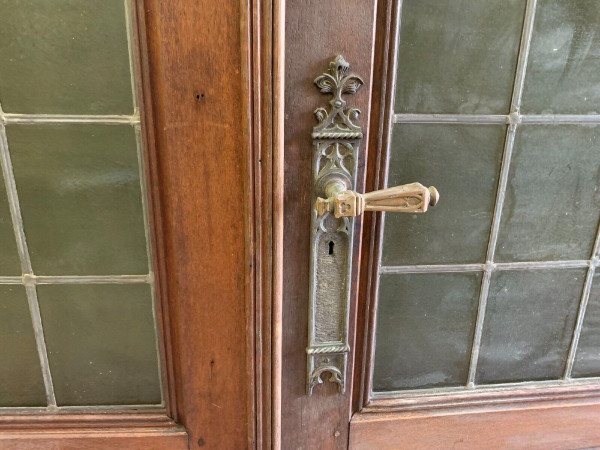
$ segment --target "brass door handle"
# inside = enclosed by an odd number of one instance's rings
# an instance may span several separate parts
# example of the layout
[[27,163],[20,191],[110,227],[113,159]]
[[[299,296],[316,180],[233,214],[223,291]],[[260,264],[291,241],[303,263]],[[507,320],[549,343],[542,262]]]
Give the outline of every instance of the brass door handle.
[[315,78],[315,85],[322,94],[331,95],[329,106],[316,108],[315,113],[317,123],[312,129],[313,155],[312,163],[313,187],[311,200],[310,269],[309,303],[308,310],[307,369],[306,386],[308,395],[312,394],[314,387],[325,382],[338,384],[339,392],[345,393],[349,357],[354,340],[350,334],[351,315],[351,301],[355,287],[352,280],[354,247],[354,217],[366,211],[386,211],[416,213],[423,212],[438,202],[439,194],[435,188],[413,183],[362,194],[355,192],[363,131],[358,123],[359,108],[349,107],[345,95],[354,95],[364,83],[361,77],[349,71],[349,63],[339,54],[329,65],[329,70]]
[[413,213],[425,213],[429,206],[435,206],[439,199],[439,193],[435,187],[426,187],[417,182],[362,194],[352,190],[346,190],[345,184],[342,180],[329,182],[325,189],[328,198],[317,198],[315,206],[318,215],[320,216],[328,212],[332,213],[336,218],[357,216],[366,211],[379,211]]

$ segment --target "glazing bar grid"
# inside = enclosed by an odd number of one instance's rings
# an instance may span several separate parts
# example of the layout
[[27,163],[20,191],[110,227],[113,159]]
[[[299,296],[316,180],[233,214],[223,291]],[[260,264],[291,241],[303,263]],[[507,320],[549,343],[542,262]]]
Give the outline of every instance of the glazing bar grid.
[[380,266],[378,274],[440,273],[483,272],[475,331],[472,346],[467,388],[474,389],[481,341],[491,277],[493,271],[514,270],[588,268],[580,300],[578,313],[562,381],[569,381],[570,379],[595,272],[600,260],[600,224],[597,230],[594,247],[589,260],[511,262],[507,263],[495,263],[494,259],[515,138],[518,127],[524,124],[553,125],[568,124],[600,124],[600,114],[579,115],[567,114],[521,114],[520,109],[533,29],[537,0],[527,0],[511,103],[510,113],[486,115],[466,114],[393,114],[393,122],[397,124],[424,123],[487,125],[508,125],[506,135],[492,224],[485,263],[477,264],[445,264],[390,266]]
[[[57,406],[36,289],[37,284],[149,284],[151,289],[153,313],[156,322],[154,298],[155,294],[147,199],[147,189],[145,177],[145,161],[143,157],[143,146],[140,116],[137,98],[137,85],[135,65],[135,56],[133,38],[132,5],[130,0],[124,0],[128,41],[133,108],[133,115],[73,115],[51,114],[22,114],[4,113],[0,104],[0,159],[3,178],[7,193],[10,213],[22,272],[22,276],[0,276],[0,285],[21,285],[25,287],[44,384],[47,404],[46,411],[55,411],[71,408]],[[139,166],[141,192],[148,261],[148,273],[143,275],[38,276],[34,274],[28,249],[8,142],[5,125],[35,125],[38,124],[82,124],[127,125],[134,127],[136,139],[136,150]],[[122,408],[122,406],[84,406],[70,409]],[[0,408],[2,411],[25,410],[39,410],[39,408]],[[162,405],[145,405],[141,408],[155,408]]]

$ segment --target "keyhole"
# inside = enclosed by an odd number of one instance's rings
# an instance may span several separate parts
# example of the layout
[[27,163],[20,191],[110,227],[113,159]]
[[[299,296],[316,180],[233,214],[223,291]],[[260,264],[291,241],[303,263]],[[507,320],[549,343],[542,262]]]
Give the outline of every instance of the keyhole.
[[335,245],[333,241],[330,241],[328,245],[329,245],[329,255],[333,255],[334,249],[334,245]]

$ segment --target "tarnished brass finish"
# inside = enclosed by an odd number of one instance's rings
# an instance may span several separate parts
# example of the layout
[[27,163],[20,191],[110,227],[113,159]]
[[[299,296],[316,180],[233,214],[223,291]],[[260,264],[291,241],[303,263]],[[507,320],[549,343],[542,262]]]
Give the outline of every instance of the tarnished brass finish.
[[348,358],[351,342],[348,335],[350,315],[351,279],[353,249],[354,217],[366,211],[424,212],[436,203],[439,197],[436,189],[415,183],[363,194],[354,191],[359,157],[360,142],[363,135],[361,128],[356,122],[360,112],[357,108],[348,108],[344,95],[353,94],[364,84],[359,76],[348,72],[349,65],[342,56],[338,56],[329,64],[329,70],[315,79],[315,83],[320,92],[332,96],[328,108],[320,107],[314,111],[318,122],[313,129],[313,197],[312,202],[310,280],[307,356],[307,394],[311,395],[314,387],[325,382],[335,383],[341,393],[345,392],[346,386]]
[[335,192],[328,198],[317,198],[315,208],[319,217],[329,211],[337,218],[344,217],[355,217],[366,211],[379,211],[413,213],[425,213],[429,206],[435,206],[439,199],[439,193],[436,188],[432,186],[427,188],[419,183],[412,183],[363,194],[350,190]]
[[[350,281],[352,263],[353,221],[350,217],[339,217],[325,213],[331,207],[324,203],[319,206],[320,212],[313,210],[312,217],[309,314],[307,352],[307,395],[311,394],[315,386],[327,381],[336,384],[340,392],[345,392],[348,354],[350,350],[348,336]],[[329,64],[329,70],[315,79],[315,84],[321,93],[332,96],[327,107],[319,107],[314,111],[318,122],[313,129],[313,205],[318,197],[332,198],[355,187],[359,146],[363,134],[360,126],[355,123],[361,111],[355,108],[348,108],[344,95],[352,95],[362,86],[363,81],[359,76],[348,72],[349,65],[342,56],[338,56]]]

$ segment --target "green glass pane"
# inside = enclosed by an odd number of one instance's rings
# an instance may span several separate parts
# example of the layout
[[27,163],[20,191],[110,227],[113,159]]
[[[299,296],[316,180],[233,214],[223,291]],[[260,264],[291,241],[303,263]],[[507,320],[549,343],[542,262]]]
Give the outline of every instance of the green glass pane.
[[402,7],[396,90],[395,111],[403,113],[429,113],[506,114],[509,110],[524,13],[525,0],[456,0],[450,1],[428,0],[403,0]]
[[429,274],[381,275],[377,315],[376,350],[373,379],[374,391],[384,391],[445,386],[464,385],[467,380],[472,342],[476,319],[481,273],[449,273],[445,274]]
[[24,287],[15,285],[0,285],[0,362],[0,407],[46,406],[46,401],[43,380]]
[[492,125],[410,124],[394,125],[389,171],[388,187],[417,181],[428,186],[436,186],[440,193],[440,203],[425,214],[386,214],[382,261],[384,265],[484,262],[489,237],[505,134],[505,127]]
[[142,274],[148,272],[138,165],[134,129],[127,125],[14,125],[7,127],[8,138],[27,239],[34,271],[37,275],[101,275]]
[[91,1],[85,0],[0,0],[0,95],[0,101],[5,112],[17,113],[72,114],[132,114],[133,108],[124,0]]
[[534,27],[524,88],[522,111],[526,113],[580,114],[600,113],[600,35],[597,30],[600,19],[600,6],[597,0],[579,0],[575,1],[553,0],[546,0],[537,3]]
[[579,341],[575,360],[572,372],[573,377],[600,377],[600,274],[595,274],[586,311]]
[[555,269],[550,270],[494,272],[492,276],[486,311],[476,379],[476,383],[493,383],[535,380],[558,379],[562,377],[571,340],[586,271],[582,269]]
[[519,128],[515,139],[513,155],[503,210],[496,255],[496,260],[501,262],[539,260],[589,259],[600,216],[600,180],[597,175],[600,164],[600,126],[576,125],[526,125]]
[[58,405],[160,404],[161,400],[156,341],[150,291],[148,285],[38,285],[38,295],[56,396]]
[[21,271],[16,244],[16,240],[13,228],[4,181],[0,174],[0,276],[9,276],[20,275]]

